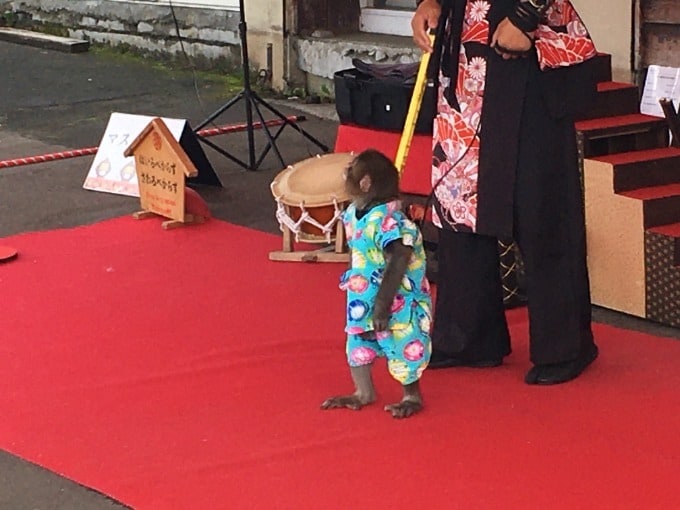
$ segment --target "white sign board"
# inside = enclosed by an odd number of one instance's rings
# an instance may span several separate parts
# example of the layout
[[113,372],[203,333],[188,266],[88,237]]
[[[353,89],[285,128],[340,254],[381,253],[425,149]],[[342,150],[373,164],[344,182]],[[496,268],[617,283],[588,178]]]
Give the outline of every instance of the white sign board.
[[[91,190],[138,197],[139,189],[134,157],[125,157],[123,153],[154,117],[113,112],[111,116],[93,162],[84,183],[83,188]],[[175,139],[178,143],[187,122],[183,119],[174,119],[162,118]]]
[[664,114],[658,100],[665,98],[672,99],[677,110],[680,99],[680,68],[667,67],[651,65],[648,70],[640,106],[640,112],[644,114],[651,115],[663,118]]

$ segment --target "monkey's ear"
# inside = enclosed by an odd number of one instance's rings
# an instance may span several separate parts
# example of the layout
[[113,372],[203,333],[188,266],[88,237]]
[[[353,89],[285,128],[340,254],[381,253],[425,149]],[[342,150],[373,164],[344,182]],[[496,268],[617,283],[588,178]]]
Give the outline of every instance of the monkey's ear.
[[360,188],[363,193],[367,193],[370,190],[372,182],[369,174],[366,174],[360,179],[359,184]]

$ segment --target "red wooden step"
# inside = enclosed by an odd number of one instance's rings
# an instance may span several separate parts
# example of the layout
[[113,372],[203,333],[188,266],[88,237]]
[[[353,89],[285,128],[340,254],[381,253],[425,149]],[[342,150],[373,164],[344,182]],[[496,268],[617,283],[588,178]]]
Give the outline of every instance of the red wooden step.
[[614,166],[614,192],[619,193],[645,187],[663,186],[680,182],[680,149],[671,147],[619,153],[593,157],[592,159],[608,163]]
[[643,114],[632,114],[577,121],[576,128],[582,140],[583,147],[582,152],[585,158],[603,155],[664,147],[668,146],[668,129],[665,119]]
[[594,59],[594,77],[597,82],[604,82],[611,81],[612,79],[611,55],[606,53],[598,53]]
[[616,116],[580,121],[576,122],[576,126],[578,130],[587,134],[592,138],[609,136],[613,133],[623,133],[643,131],[661,124],[664,128],[666,124],[665,119],[657,117],[639,113],[618,116]]
[[643,225],[645,229],[672,224],[680,222],[680,183],[662,186],[658,186],[643,188],[621,192],[620,195],[626,197],[643,201]]
[[594,104],[577,120],[584,120],[639,113],[639,90],[637,86],[629,83],[606,81],[597,84],[598,93]]
[[676,223],[670,224],[650,228],[649,231],[654,233],[661,234],[666,236],[680,239],[680,222]]

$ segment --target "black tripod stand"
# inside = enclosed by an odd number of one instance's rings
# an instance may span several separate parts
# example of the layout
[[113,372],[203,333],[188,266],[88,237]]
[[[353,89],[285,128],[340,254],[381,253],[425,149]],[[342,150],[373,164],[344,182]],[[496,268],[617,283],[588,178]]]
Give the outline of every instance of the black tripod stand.
[[[231,160],[249,170],[257,170],[270,149],[273,149],[283,168],[286,165],[276,144],[276,140],[286,126],[290,126],[315,144],[325,152],[329,151],[328,147],[305,131],[289,118],[261,98],[251,88],[250,72],[247,43],[247,28],[245,17],[244,0],[239,0],[240,15],[239,32],[241,44],[244,87],[236,96],[217,110],[195,128],[196,135],[204,143]],[[199,134],[198,131],[241,100],[245,100],[247,139],[248,137],[249,158],[247,162],[240,159],[230,154],[225,150]],[[255,111],[268,141],[259,158],[256,159],[255,143],[254,136],[255,127],[253,123],[253,110]],[[276,133],[272,135],[261,112],[260,105],[264,107],[281,119],[282,121]]]

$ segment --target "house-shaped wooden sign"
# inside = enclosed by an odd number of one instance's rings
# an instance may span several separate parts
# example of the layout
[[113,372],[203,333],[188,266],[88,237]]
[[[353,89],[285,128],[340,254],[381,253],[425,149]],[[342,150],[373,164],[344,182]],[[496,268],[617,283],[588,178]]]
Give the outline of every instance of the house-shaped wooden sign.
[[142,211],[135,213],[134,217],[140,219],[156,215],[170,218],[161,225],[166,229],[193,223],[202,223],[205,217],[185,213],[185,178],[197,176],[198,171],[190,159],[176,140],[161,118],[154,118],[123,153],[127,157],[134,155],[139,188],[140,200]]

